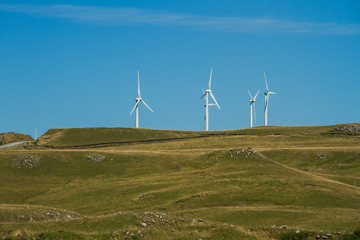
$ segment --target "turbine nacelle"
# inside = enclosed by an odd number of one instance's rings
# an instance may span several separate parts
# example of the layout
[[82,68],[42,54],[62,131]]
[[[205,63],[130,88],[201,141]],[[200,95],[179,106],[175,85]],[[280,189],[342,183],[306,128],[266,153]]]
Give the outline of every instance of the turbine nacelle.
[[266,91],[268,92],[264,92],[264,95],[268,96],[266,95],[276,94],[276,92],[272,92]]

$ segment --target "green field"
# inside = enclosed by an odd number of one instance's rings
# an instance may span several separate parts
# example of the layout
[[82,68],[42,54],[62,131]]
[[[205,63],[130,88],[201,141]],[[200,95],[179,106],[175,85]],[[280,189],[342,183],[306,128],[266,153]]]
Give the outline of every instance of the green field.
[[[345,232],[351,233],[360,226],[360,124],[313,127],[261,127],[228,131],[202,132],[154,130],[149,129],[111,128],[51,129],[39,139],[39,143],[29,150],[0,150],[0,239],[198,239],[300,239],[304,238],[315,239],[316,235],[331,234],[331,238],[344,240]],[[284,225],[288,226],[286,230],[279,228]]]

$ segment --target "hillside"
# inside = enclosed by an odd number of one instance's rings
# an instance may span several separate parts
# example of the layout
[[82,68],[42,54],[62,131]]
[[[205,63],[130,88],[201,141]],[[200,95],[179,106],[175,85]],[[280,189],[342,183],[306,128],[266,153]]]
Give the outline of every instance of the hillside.
[[10,132],[6,133],[0,133],[0,145],[7,144],[15,142],[24,141],[33,141],[33,138],[31,136],[18,133]]
[[[167,130],[147,129],[125,128],[77,128],[55,129],[51,129],[39,138],[39,144],[46,146],[57,147],[64,147],[83,146],[91,147],[91,145],[101,145],[101,146],[119,143],[128,143],[145,141],[152,142],[150,141],[173,140],[185,139],[214,136],[226,136],[249,135],[261,136],[278,135],[296,135],[301,134],[307,136],[316,136],[321,134],[346,135],[360,136],[360,124],[354,123],[355,124],[326,126],[304,127],[257,127],[250,129],[244,129],[225,131],[210,131],[206,132],[202,131],[181,131]],[[341,129],[344,125],[346,129]],[[353,126],[349,128],[345,126]]]
[[182,131],[175,131],[147,129],[125,128],[70,128],[66,129],[51,129],[39,138],[39,143],[43,145],[57,147],[78,146],[113,143],[126,142],[146,141],[157,140],[185,138],[194,137],[198,137],[206,135],[204,132]]
[[[142,129],[54,129],[42,136],[40,143],[55,147],[26,150],[14,150],[0,153],[0,239],[19,235],[26,239],[122,239],[277,239],[292,236],[300,239],[307,237],[314,239],[319,235],[331,234],[331,238],[340,240],[343,233],[352,231],[359,227],[360,211],[360,137],[357,131],[359,123],[333,126],[311,127],[265,127],[204,133],[200,132],[165,131]],[[96,148],[85,148],[87,144],[95,144]],[[119,144],[102,145],[110,142]],[[125,142],[134,142],[131,144],[120,144]]]

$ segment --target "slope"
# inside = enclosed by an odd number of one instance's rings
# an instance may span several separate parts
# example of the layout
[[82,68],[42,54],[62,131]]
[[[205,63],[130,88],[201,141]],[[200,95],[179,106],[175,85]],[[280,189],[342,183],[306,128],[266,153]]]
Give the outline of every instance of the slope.
[[33,138],[31,136],[18,133],[10,132],[6,133],[0,133],[0,145],[7,144],[15,142],[26,141],[33,141]]
[[318,136],[322,134],[328,134],[349,135],[349,131],[355,136],[360,136],[360,124],[355,123],[353,124],[344,124],[329,126],[292,127],[257,127],[249,129],[243,129],[223,131],[210,131],[206,132],[202,131],[184,131],[166,130],[148,129],[126,128],[77,128],[55,129],[51,129],[39,138],[39,142],[41,145],[54,147],[63,147],[63,148],[76,146],[83,147],[90,147],[98,145],[101,147],[112,144],[121,143],[142,142],[147,141],[174,140],[215,136],[233,136],[244,135],[248,136],[252,135],[257,136],[314,136]]
[[42,233],[55,239],[99,239],[134,238],[161,239],[239,239],[261,239],[272,238],[282,224],[291,230],[336,232],[342,230],[352,231],[359,226],[360,210],[360,136],[344,134],[341,130],[332,131],[349,125],[334,126],[290,128],[276,127],[218,132],[204,137],[187,137],[176,141],[146,142],[138,141],[133,144],[122,144],[92,149],[41,149],[0,152],[0,203],[0,231],[7,234],[2,236],[24,235],[21,230],[29,236]]

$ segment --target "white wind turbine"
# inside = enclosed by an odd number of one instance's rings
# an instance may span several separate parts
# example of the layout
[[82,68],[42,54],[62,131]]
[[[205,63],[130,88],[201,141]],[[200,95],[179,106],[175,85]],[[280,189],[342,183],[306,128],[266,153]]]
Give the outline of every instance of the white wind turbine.
[[267,116],[268,108],[269,100],[269,96],[272,94],[277,94],[274,92],[270,92],[268,88],[265,72],[264,71],[264,75],[266,86],[266,92],[264,93],[265,95],[265,111],[264,115],[265,119],[265,126],[267,126]]
[[259,89],[255,96],[254,98],[253,98],[249,91],[250,90],[247,90],[249,94],[251,99],[250,100],[250,126],[252,129],[253,125],[253,114],[254,116],[255,124],[256,122],[256,114],[255,107],[256,97],[257,97],[260,90]]
[[139,106],[140,102],[144,104],[152,113],[153,111],[142,99],[140,93],[140,85],[139,74],[139,70],[138,72],[138,96],[139,97],[135,98],[136,103],[130,114],[131,115],[136,108],[136,128],[139,128]]
[[[213,106],[216,105],[219,109],[220,111],[220,107],[217,102],[215,98],[212,93],[211,86],[212,74],[213,68],[211,68],[211,71],[209,81],[209,88],[203,92],[205,93],[204,94],[200,99],[204,97],[205,97],[205,131],[208,131],[209,129],[209,106]],[[215,103],[209,103],[209,95],[210,95],[212,99],[213,99]]]

